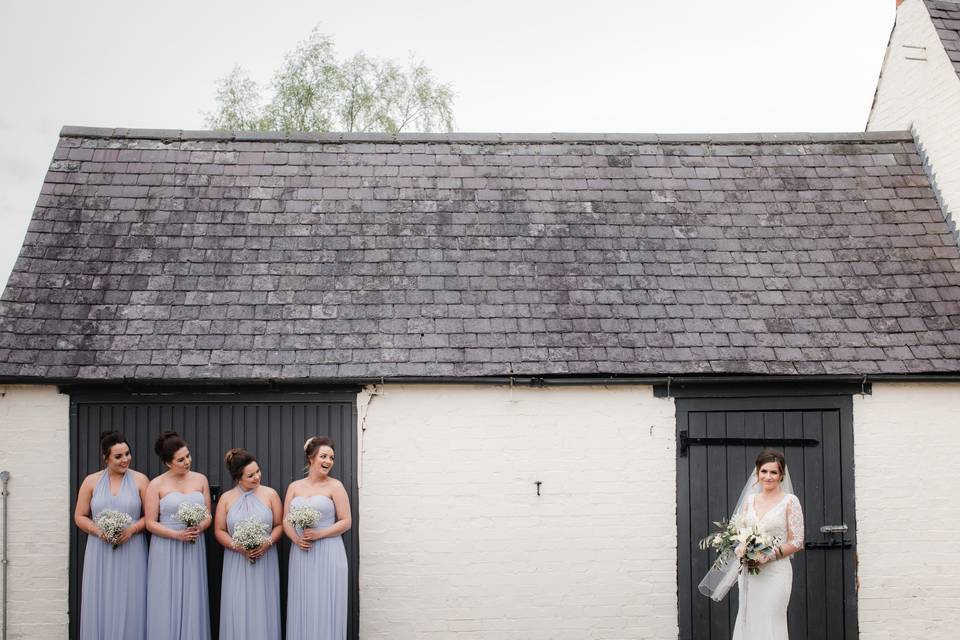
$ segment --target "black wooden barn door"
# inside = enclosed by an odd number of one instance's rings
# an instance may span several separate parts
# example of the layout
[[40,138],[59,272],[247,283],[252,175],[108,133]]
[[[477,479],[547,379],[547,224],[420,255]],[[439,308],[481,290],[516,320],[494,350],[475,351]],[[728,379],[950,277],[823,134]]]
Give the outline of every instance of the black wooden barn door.
[[732,636],[737,607],[737,588],[733,589],[724,601],[715,604],[696,589],[714,556],[696,545],[712,528],[712,522],[729,517],[757,454],[765,445],[784,451],[794,488],[804,510],[806,549],[793,559],[794,581],[788,613],[790,638],[828,640],[851,640],[857,637],[852,413],[850,396],[825,396],[819,397],[677,398],[678,457],[678,514],[680,634],[681,639],[724,640]]
[[[75,505],[76,491],[84,476],[101,468],[98,447],[99,433],[114,429],[125,433],[133,453],[133,467],[152,478],[162,472],[161,464],[153,451],[153,443],[161,431],[175,430],[185,437],[193,457],[193,469],[208,476],[214,500],[233,483],[223,464],[224,453],[231,447],[245,447],[257,457],[263,473],[262,482],[278,491],[282,500],[290,481],[303,477],[303,444],[307,437],[316,435],[333,437],[337,447],[337,461],[333,475],[343,482],[350,496],[354,527],[344,537],[350,568],[350,581],[348,638],[358,638],[358,534],[356,406],[355,392],[324,392],[164,394],[152,393],[88,393],[71,395],[71,484],[72,490],[71,513]],[[87,538],[72,526],[70,572],[70,638],[77,638],[83,555]],[[212,637],[217,638],[223,551],[210,530],[206,534]],[[284,538],[280,548],[281,617],[285,618],[289,542]]]

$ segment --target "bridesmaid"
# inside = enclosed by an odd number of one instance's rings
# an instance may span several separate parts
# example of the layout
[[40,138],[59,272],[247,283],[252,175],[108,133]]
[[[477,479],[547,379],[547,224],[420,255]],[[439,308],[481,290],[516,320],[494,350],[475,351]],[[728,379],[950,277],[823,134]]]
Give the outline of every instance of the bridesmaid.
[[[84,560],[80,622],[80,640],[144,640],[146,629],[146,593],[147,543],[141,532],[146,528],[141,506],[149,480],[145,475],[130,468],[131,458],[130,448],[123,435],[115,431],[101,433],[100,450],[105,468],[86,477],[80,486],[74,517],[75,524],[88,535]],[[110,541],[94,520],[103,510],[115,510],[128,514],[133,521],[115,541]]]
[[[333,441],[324,437],[311,437],[304,445],[308,477],[292,482],[288,487],[284,507],[283,530],[293,543],[290,554],[289,569],[287,627],[287,640],[345,640],[347,627],[348,579],[348,564],[341,535],[351,527],[351,513],[347,494],[341,482],[329,476],[334,464],[335,454]],[[313,528],[297,529],[285,520],[291,509],[300,506],[311,506],[320,513]]]
[[155,450],[168,470],[150,481],[145,496],[146,527],[153,535],[149,557],[147,582],[148,586],[147,640],[210,640],[210,628],[205,545],[202,534],[211,524],[212,518],[207,517],[196,527],[187,528],[174,518],[181,503],[190,502],[204,505],[209,512],[211,501],[208,480],[204,475],[190,470],[192,460],[186,442],[175,432],[164,432],[156,441]]
[[[278,557],[274,546],[282,536],[282,504],[275,489],[261,485],[261,472],[258,464],[250,452],[235,447],[225,454],[225,464],[236,486],[222,495],[218,502],[214,530],[217,541],[226,549],[223,560],[219,638],[235,640],[280,640],[280,613]],[[266,525],[269,536],[259,548],[252,550],[233,547],[232,536],[237,524],[254,518]]]

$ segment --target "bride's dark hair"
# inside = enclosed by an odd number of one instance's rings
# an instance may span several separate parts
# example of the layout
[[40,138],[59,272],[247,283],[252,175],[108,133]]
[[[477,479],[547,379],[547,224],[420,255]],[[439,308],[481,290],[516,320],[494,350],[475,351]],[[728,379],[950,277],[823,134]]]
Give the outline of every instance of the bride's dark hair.
[[762,465],[772,462],[776,462],[778,466],[780,474],[780,481],[783,481],[785,474],[785,468],[786,466],[784,454],[780,451],[768,448],[763,450],[756,459],[755,467],[758,474]]

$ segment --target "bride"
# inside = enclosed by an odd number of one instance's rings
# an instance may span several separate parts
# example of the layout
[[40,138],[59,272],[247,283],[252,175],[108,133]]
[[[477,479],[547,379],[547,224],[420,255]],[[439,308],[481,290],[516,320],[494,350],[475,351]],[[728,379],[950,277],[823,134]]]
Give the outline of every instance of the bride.
[[[804,534],[803,516],[799,501],[792,491],[783,454],[767,448],[757,457],[754,471],[748,481],[735,512],[747,526],[759,525],[765,532],[774,536],[780,541],[773,551],[759,560],[759,574],[752,575],[746,570],[740,571],[737,579],[740,603],[732,640],[788,640],[787,611],[791,593],[793,573],[790,561],[785,560],[803,548]],[[722,576],[708,574],[700,586],[700,591],[716,600],[722,599],[739,567],[739,562],[731,562],[721,572]],[[743,550],[738,548],[737,557],[742,556]]]

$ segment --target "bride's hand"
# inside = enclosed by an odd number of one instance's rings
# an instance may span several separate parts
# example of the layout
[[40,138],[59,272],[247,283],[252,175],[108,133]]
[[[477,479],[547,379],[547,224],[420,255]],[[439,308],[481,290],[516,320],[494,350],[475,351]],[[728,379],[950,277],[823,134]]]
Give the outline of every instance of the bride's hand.
[[744,557],[746,550],[745,546],[742,543],[735,548],[735,554],[737,558],[741,559]]

